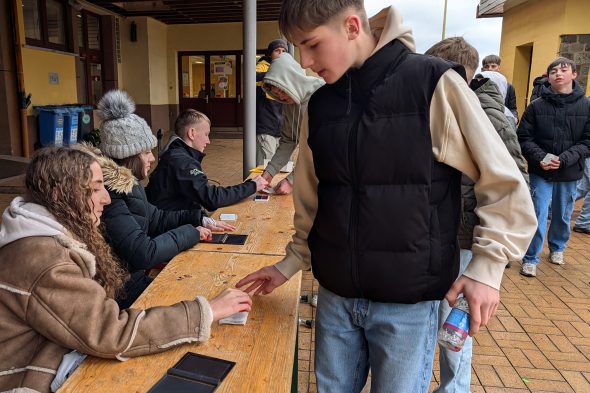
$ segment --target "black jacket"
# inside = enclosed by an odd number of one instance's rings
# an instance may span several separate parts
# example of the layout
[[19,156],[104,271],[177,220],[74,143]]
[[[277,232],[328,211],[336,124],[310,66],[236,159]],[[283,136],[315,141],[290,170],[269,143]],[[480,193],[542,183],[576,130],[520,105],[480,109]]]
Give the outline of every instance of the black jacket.
[[516,119],[518,119],[518,115],[516,97],[515,90],[512,84],[508,83],[507,88],[507,93],[504,102],[505,107],[506,107],[511,111],[515,118]]
[[530,101],[529,99],[529,104],[533,101],[541,96],[541,90],[542,86],[549,86],[548,79],[547,77],[543,75],[543,76],[536,77],[533,82],[533,88],[531,94]]
[[268,134],[279,138],[281,134],[282,116],[282,104],[279,102],[268,97],[262,88],[262,82],[265,74],[269,67],[272,60],[269,57],[265,56],[258,61],[257,66],[256,78],[257,82],[256,93],[256,134]]
[[151,175],[146,191],[149,201],[158,207],[167,210],[198,209],[202,207],[210,211],[236,203],[256,192],[256,183],[250,180],[237,185],[227,187],[208,185],[208,179],[202,168],[201,162],[206,155],[190,147],[179,138],[169,144],[168,148],[161,157],[157,166]]
[[201,225],[202,215],[200,210],[182,211],[175,212],[160,210],[148,202],[143,186],[137,182],[129,170],[118,166],[112,161],[101,157],[99,161],[104,174],[105,184],[111,198],[111,204],[105,206],[102,217],[105,228],[108,242],[130,272],[151,268],[160,263],[167,262],[179,253],[191,247],[199,242],[200,236],[195,226]]
[[394,40],[367,59],[359,70],[350,70],[336,83],[322,87],[312,96],[309,106],[309,146],[312,152],[315,172],[318,179],[318,208],[308,239],[314,275],[322,286],[341,296],[349,298],[365,298],[378,302],[411,303],[442,298],[458,275],[458,254],[457,235],[460,212],[460,173],[451,167],[435,161],[433,157],[429,115],[432,95],[440,76],[452,66],[443,60],[411,53],[400,41]]
[[[554,93],[550,86],[545,85],[541,86],[541,96],[530,104],[526,109],[518,129],[518,135],[523,154],[529,163],[529,173],[533,173],[542,177],[548,181],[563,182],[578,180],[582,177],[584,169],[584,160],[590,153],[590,98],[586,97],[579,85],[574,81],[574,91],[568,95]],[[547,171],[541,168],[540,163],[548,152],[558,156],[561,163],[560,169]]]

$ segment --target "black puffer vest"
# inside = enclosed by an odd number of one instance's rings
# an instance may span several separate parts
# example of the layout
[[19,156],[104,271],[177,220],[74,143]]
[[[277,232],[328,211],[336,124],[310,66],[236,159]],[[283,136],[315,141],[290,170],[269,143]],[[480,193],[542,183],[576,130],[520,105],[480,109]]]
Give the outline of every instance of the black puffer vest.
[[452,65],[444,61],[412,53],[395,39],[368,59],[359,70],[351,70],[336,83],[322,87],[313,95],[309,105],[310,125],[308,142],[312,152],[318,184],[318,210],[308,239],[314,274],[322,286],[343,297],[368,299],[379,302],[411,303],[442,298],[458,275],[458,256],[457,235],[460,212],[460,173],[449,166],[436,162],[433,158],[430,128],[430,102],[438,80]]

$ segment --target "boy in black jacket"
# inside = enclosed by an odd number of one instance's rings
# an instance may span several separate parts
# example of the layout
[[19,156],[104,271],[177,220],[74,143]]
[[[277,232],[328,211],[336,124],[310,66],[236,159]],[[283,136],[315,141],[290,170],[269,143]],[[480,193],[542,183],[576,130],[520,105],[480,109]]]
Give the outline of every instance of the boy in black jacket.
[[540,96],[527,107],[518,129],[518,135],[523,154],[528,161],[529,167],[531,193],[539,225],[523,260],[520,273],[529,277],[536,276],[536,268],[539,263],[545,237],[549,205],[551,201],[552,218],[548,232],[549,262],[559,265],[565,264],[563,254],[570,236],[570,220],[574,206],[577,180],[582,179],[584,168],[584,160],[590,153],[590,101],[575,80],[577,76],[575,63],[567,58],[559,57],[550,64],[547,69],[549,85],[542,85]]
[[[149,201],[161,209],[170,210],[185,210],[205,208],[210,211],[236,203],[262,189],[268,185],[267,181],[260,176],[240,184],[226,187],[210,185],[201,165],[202,160],[205,156],[204,149],[209,144],[210,122],[206,115],[193,109],[188,109],[178,116],[175,123],[175,135],[172,136],[164,153],[161,157],[157,167],[150,176],[150,180],[146,190]],[[227,225],[221,221],[216,222],[221,226]],[[229,228],[218,228],[224,230]]]

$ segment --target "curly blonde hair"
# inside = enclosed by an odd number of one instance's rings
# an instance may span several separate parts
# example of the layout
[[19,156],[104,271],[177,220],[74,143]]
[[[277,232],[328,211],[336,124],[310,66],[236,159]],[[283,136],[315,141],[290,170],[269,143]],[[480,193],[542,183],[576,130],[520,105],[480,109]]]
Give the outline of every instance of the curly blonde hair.
[[91,182],[92,174],[90,167],[96,160],[88,154],[78,150],[66,148],[45,148],[36,152],[31,161],[26,174],[26,200],[44,206],[70,233],[76,239],[86,244],[87,248],[96,258],[96,274],[94,278],[105,290],[109,297],[114,298],[119,295],[127,277],[127,273],[123,268],[102,235],[101,229],[95,226],[92,208],[88,203],[92,194]]

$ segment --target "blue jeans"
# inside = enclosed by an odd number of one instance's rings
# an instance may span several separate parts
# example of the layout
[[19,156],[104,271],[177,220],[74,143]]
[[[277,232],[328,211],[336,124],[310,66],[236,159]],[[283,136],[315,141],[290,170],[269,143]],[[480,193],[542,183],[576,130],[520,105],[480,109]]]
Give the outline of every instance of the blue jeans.
[[539,264],[540,260],[540,256],[543,246],[547,224],[547,218],[549,203],[551,203],[552,217],[547,235],[549,248],[550,252],[563,252],[570,237],[570,221],[574,206],[576,194],[576,187],[577,181],[565,182],[550,182],[535,174],[530,174],[530,182],[531,194],[538,222],[538,225],[534,236],[523,259],[525,263]]
[[590,230],[590,158],[586,158],[585,163],[585,167],[584,174],[583,178],[578,181],[577,186],[577,199],[584,198],[582,209],[575,222],[575,225],[578,227]]
[[378,303],[365,299],[343,298],[322,287],[319,291],[316,320],[315,368],[318,392],[351,393],[360,392],[366,383],[369,369],[371,369],[371,392],[414,393],[428,392],[431,377],[436,338],[438,301],[428,301],[412,304]]
[[[472,339],[469,335],[461,351],[457,352],[452,351],[443,346],[439,345],[440,383],[433,393],[465,393],[470,391],[472,350]],[[460,271],[459,276],[463,273],[469,264],[473,255],[471,250],[460,249]],[[444,299],[440,302],[439,311],[439,328],[445,321],[451,310],[448,302]]]

